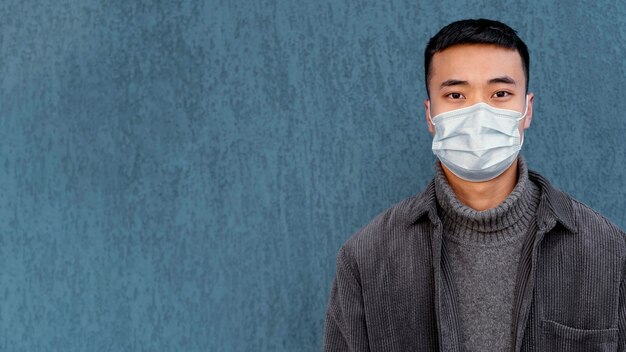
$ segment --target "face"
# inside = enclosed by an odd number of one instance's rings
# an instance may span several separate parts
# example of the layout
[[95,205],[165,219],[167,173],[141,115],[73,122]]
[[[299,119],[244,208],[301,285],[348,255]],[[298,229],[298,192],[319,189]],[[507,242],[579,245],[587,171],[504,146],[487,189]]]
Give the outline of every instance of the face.
[[[441,113],[470,106],[480,102],[486,103],[494,107],[524,112],[526,101],[525,76],[521,57],[517,51],[492,45],[482,44],[463,44],[450,47],[434,55],[431,62],[430,81],[428,87],[431,98],[424,101],[429,132],[433,135],[435,131],[429,117],[434,117]],[[533,93],[528,93],[528,110],[525,118],[520,121],[519,127],[521,136],[524,129],[528,128],[532,119]]]

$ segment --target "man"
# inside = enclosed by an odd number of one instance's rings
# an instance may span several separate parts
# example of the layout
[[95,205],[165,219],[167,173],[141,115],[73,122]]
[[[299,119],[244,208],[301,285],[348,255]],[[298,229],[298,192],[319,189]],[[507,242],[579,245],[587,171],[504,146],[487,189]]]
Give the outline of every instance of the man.
[[429,41],[425,51],[425,79],[428,95],[424,103],[428,128],[433,136],[432,150],[438,158],[433,180],[420,195],[407,199],[381,214],[347,241],[337,254],[337,268],[326,315],[324,345],[326,351],[621,351],[626,347],[626,236],[621,230],[594,211],[553,187],[540,175],[528,169],[524,160],[518,154],[523,142],[523,133],[530,125],[533,115],[533,93],[528,93],[529,57],[526,46],[513,29],[500,22],[481,19],[459,21],[446,26]]

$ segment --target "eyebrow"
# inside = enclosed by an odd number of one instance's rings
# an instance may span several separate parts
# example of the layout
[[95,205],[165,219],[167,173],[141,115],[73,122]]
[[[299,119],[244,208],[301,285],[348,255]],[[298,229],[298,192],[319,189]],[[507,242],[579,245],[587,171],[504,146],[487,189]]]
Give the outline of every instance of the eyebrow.
[[500,83],[516,85],[516,83],[514,79],[508,76],[503,76],[495,78],[489,80],[488,84],[496,84]]
[[446,87],[462,85],[469,85],[469,82],[467,81],[460,80],[454,79],[450,79],[441,83],[439,89],[442,89]]
[[[446,87],[457,86],[466,86],[470,83],[467,81],[455,79],[450,79],[441,83],[439,88],[440,90]],[[516,85],[516,81],[512,78],[508,76],[501,76],[499,77],[493,78],[488,81],[488,84],[509,84]]]

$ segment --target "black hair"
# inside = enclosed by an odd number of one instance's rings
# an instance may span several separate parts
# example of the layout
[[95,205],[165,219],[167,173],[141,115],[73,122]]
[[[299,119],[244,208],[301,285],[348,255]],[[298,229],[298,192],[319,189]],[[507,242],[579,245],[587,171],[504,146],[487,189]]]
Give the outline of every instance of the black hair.
[[425,49],[424,56],[425,81],[427,94],[429,94],[428,87],[430,76],[431,63],[433,55],[455,45],[464,44],[491,44],[505,48],[517,50],[521,57],[526,80],[526,92],[528,92],[529,74],[529,54],[527,46],[518,36],[515,30],[501,22],[487,19],[469,19],[458,21],[451,23],[444,27],[434,36],[429,41]]

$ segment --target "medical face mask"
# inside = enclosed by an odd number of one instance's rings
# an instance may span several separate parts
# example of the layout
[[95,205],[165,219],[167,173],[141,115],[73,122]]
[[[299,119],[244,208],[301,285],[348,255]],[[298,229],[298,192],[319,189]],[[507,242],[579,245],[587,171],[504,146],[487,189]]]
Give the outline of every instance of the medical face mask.
[[478,103],[469,107],[446,112],[440,114],[430,119],[435,128],[435,133],[432,144],[433,152],[450,171],[462,179],[473,182],[488,181],[498,176],[508,169],[516,159],[523,143],[523,139],[520,135],[518,125],[520,120],[526,116],[528,105],[527,100],[524,114],[517,111],[495,108],[485,103]]

